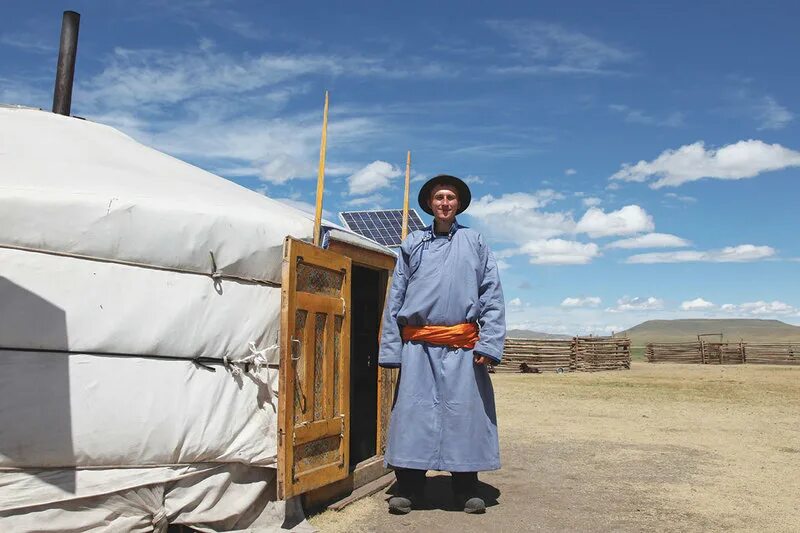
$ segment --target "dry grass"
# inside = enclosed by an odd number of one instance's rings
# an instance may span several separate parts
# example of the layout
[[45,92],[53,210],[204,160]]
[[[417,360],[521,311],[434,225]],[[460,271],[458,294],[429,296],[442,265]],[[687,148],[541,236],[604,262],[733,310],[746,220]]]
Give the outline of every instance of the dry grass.
[[638,531],[648,529],[692,531],[797,531],[800,517],[797,501],[800,493],[800,368],[753,366],[654,365],[636,362],[630,371],[589,374],[501,375],[494,376],[504,469],[482,475],[481,479],[500,491],[499,505],[491,508],[483,518],[450,511],[440,483],[430,488],[435,507],[402,517],[387,516],[382,494],[364,500],[339,513],[322,513],[310,521],[325,531],[444,531],[521,530],[562,531]]

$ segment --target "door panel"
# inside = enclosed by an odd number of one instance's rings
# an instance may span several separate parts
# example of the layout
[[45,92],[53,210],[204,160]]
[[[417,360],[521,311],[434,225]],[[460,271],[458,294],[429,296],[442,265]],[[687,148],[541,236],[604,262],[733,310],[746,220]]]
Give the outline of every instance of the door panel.
[[349,331],[351,263],[349,258],[288,237],[285,242],[282,287],[280,385],[278,423],[278,498],[284,499],[347,477],[349,468],[349,438],[350,416],[349,393],[349,335],[342,333]]
[[[376,443],[376,453],[384,456],[388,437],[389,424],[400,372],[398,368],[381,368],[378,369],[378,387],[377,402],[378,400]],[[381,311],[384,309],[385,303],[389,296],[391,288],[391,270],[385,270],[381,278],[381,285],[385,296],[380,301],[380,307]],[[379,329],[379,339],[381,334],[382,325]]]
[[377,440],[376,445],[377,455],[384,455],[388,436],[389,423],[393,404],[399,369],[393,368],[378,368],[378,407]]

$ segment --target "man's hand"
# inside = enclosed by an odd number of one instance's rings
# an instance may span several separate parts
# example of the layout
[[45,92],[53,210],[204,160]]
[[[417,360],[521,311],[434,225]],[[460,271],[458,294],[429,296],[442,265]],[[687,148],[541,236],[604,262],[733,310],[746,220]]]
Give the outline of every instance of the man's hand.
[[475,355],[474,360],[475,364],[482,365],[484,365],[490,362],[490,358],[483,356],[479,355]]

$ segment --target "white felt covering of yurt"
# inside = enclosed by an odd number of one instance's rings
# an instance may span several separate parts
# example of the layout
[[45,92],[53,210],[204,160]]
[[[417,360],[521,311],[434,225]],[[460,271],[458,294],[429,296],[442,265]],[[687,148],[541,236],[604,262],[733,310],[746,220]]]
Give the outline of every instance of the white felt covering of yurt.
[[[269,531],[284,526],[306,531],[308,524],[292,519],[275,497],[276,435],[281,264],[285,236],[310,240],[314,222],[307,214],[145,146],[107,126],[37,110],[0,107],[0,531],[161,531],[168,522],[188,525],[202,531]],[[341,228],[330,230],[333,238],[389,254],[387,249]],[[193,364],[192,357],[239,360],[255,354],[262,366]]]

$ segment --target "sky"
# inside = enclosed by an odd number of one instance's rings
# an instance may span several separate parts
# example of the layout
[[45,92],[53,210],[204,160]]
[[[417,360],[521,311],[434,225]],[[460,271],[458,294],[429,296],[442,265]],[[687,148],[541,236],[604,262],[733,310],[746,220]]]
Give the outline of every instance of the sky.
[[791,1],[585,2],[330,2],[73,0],[4,3],[0,34],[0,102],[50,109],[62,11],[70,8],[82,14],[72,113],[119,129],[143,143],[190,162],[261,193],[307,210],[313,209],[325,90],[330,91],[325,216],[336,221],[341,210],[401,208],[406,152],[412,150],[412,201],[425,179],[441,172],[461,176],[471,185],[473,202],[458,221],[484,234],[500,264],[509,327],[568,334],[608,334],[650,319],[699,318],[765,318],[800,325],[800,208],[800,78],[797,74],[800,4]]

